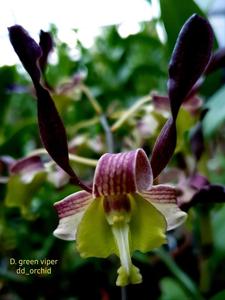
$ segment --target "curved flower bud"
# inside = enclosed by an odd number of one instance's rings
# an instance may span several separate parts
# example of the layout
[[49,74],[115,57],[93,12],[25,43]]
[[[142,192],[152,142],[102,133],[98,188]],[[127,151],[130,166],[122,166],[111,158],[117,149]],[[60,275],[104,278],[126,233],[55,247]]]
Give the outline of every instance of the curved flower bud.
[[39,60],[39,65],[42,72],[43,74],[45,70],[46,69],[48,57],[50,53],[53,49],[54,43],[50,33],[42,30],[40,32],[40,39],[39,44],[41,48],[42,52],[42,54]]
[[165,167],[171,158],[176,146],[176,118],[182,103],[191,93],[192,88],[195,90],[194,86],[206,68],[210,59],[213,42],[213,34],[212,29],[208,21],[201,17],[195,14],[186,21],[181,30],[177,39],[170,61],[169,68],[168,93],[171,107],[172,117],[167,121],[155,143],[152,153],[151,161],[154,177],[155,179]]
[[47,151],[52,158],[71,178],[73,182],[89,192],[90,188],[83,183],[80,180],[73,170],[69,162],[66,132],[63,123],[52,98],[48,90],[43,87],[41,83],[41,74],[39,66],[39,60],[42,55],[42,48],[31,38],[26,30],[21,26],[15,25],[9,28],[9,35],[11,43],[14,49],[33,82],[36,91],[37,99],[38,121],[41,140]]
[[213,32],[209,22],[205,19],[195,14],[189,18],[183,26],[179,34],[171,59],[169,67],[169,73],[168,90],[173,118],[176,119],[179,108],[188,93],[206,68],[210,59],[213,42]]

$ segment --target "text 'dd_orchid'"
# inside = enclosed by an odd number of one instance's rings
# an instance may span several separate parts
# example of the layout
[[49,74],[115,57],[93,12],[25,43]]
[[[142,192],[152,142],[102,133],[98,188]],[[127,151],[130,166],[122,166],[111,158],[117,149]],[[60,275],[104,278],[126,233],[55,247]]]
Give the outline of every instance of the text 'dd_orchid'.
[[121,266],[118,270],[117,285],[122,286],[129,284],[133,284],[140,283],[142,279],[138,269],[132,264],[131,255],[135,250],[146,252],[158,247],[166,242],[166,231],[173,229],[182,224],[186,217],[186,213],[179,209],[176,202],[176,193],[174,187],[167,185],[157,185],[153,186],[153,179],[151,167],[148,159],[145,153],[141,148],[133,151],[116,154],[104,154],[99,160],[95,172],[92,194],[85,191],[81,191],[73,194],[60,201],[55,204],[60,220],[57,228],[54,232],[54,236],[67,240],[76,240],[78,250],[82,257],[107,257],[112,254],[120,256]]

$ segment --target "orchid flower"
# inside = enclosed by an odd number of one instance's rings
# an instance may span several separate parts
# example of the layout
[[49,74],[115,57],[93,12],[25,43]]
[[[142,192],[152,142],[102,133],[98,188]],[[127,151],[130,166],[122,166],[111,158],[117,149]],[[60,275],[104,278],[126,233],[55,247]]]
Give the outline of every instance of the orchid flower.
[[141,282],[141,276],[138,269],[134,267],[131,261],[131,253],[136,250],[146,252],[158,247],[166,242],[165,232],[175,228],[185,221],[186,214],[179,209],[176,203],[176,195],[175,190],[172,186],[166,185],[159,185],[153,186],[153,177],[151,167],[148,159],[145,153],[141,148],[137,150],[115,154],[106,153],[99,160],[95,172],[92,193],[81,191],[71,195],[60,201],[55,204],[60,219],[58,227],[54,232],[54,235],[62,239],[69,240],[76,240],[78,250],[83,257],[88,257],[92,256],[101,257],[106,257],[114,253],[120,257],[121,265],[118,271],[119,275],[117,281],[117,285],[123,286],[131,283],[135,284]]
[[106,257],[114,253],[120,257],[121,266],[118,270],[117,285],[124,286],[130,283],[136,284],[141,282],[141,275],[137,267],[132,264],[131,255],[136,250],[146,252],[160,246],[166,242],[166,231],[173,229],[182,224],[186,217],[186,213],[180,210],[177,205],[175,189],[169,185],[153,185],[153,181],[167,165],[173,154],[176,144],[176,120],[179,109],[186,96],[204,71],[210,59],[213,38],[212,30],[208,22],[200,16],[193,15],[184,25],[180,33],[170,62],[169,71],[168,92],[172,114],[166,123],[156,141],[152,154],[150,163],[145,153],[142,149],[116,154],[106,153],[98,161],[95,172],[92,187],[88,186],[80,180],[70,165],[68,155],[68,148],[65,129],[48,90],[42,85],[40,63],[43,53],[41,48],[20,25],[16,25],[9,28],[10,40],[23,65],[31,77],[36,91],[39,129],[43,144],[51,157],[71,178],[73,183],[79,186],[82,190],[65,198],[55,204],[59,217],[59,225],[53,234],[57,237],[68,240],[76,240],[77,248],[83,257]]

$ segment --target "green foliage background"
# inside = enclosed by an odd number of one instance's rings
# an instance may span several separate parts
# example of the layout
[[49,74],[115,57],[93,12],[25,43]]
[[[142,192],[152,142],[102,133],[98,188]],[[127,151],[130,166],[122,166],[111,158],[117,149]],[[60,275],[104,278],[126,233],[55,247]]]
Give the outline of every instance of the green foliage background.
[[[58,40],[56,27],[52,26],[52,32],[55,42],[55,52],[58,60],[56,64],[49,64],[46,73],[47,80],[53,91],[53,98],[64,121],[69,139],[74,141],[76,154],[86,157],[97,159],[106,151],[104,132],[86,94],[74,86],[67,91],[62,92],[66,83],[71,83],[76,75],[85,74],[83,81],[104,111],[111,125],[140,98],[154,90],[166,96],[167,66],[178,33],[182,25],[191,14],[196,12],[204,15],[193,1],[160,0],[162,17],[140,25],[140,31],[136,34],[123,38],[119,35],[117,26],[103,28],[102,35],[98,37],[94,46],[90,49],[85,49],[79,41],[73,43],[79,54],[76,59],[72,56],[68,45]],[[114,286],[118,261],[114,256],[106,260],[96,259],[81,259],[73,242],[60,241],[51,235],[58,221],[52,204],[77,189],[69,183],[57,189],[47,178],[48,174],[44,172],[33,179],[31,183],[26,184],[17,176],[11,176],[6,185],[3,180],[9,176],[3,162],[0,166],[1,175],[0,194],[0,299],[101,299],[120,299],[120,290]],[[202,241],[207,233],[207,228],[201,228],[205,207],[191,208],[189,219],[184,228],[173,234],[169,234],[169,240],[172,248],[183,244],[185,238],[190,238],[187,246],[173,260],[166,248],[147,254],[136,253],[134,257],[135,263],[140,267],[144,280],[142,285],[128,287],[128,299],[156,299],[165,300],[188,299],[200,299],[223,300],[225,296],[224,284],[225,280],[225,242],[224,238],[225,226],[225,206],[211,205],[207,212],[210,216],[212,224],[212,253],[206,262],[210,278],[200,278],[204,272],[201,262]],[[2,66],[0,72],[0,155],[19,159],[37,148],[42,147],[38,132],[37,124],[34,92],[29,78],[17,66]],[[203,128],[207,145],[206,150],[198,165],[199,170],[214,183],[225,184],[224,127],[225,122],[224,89],[221,69],[208,77],[200,92],[204,102],[203,106],[212,108],[204,120]],[[119,151],[138,146],[144,147],[149,155],[156,138],[168,115],[164,115],[156,111],[151,111],[145,106],[125,122],[114,134],[115,150]],[[192,156],[189,143],[190,128],[199,120],[182,109],[178,119],[178,143],[175,155],[169,167],[177,166],[181,155],[187,162]],[[16,275],[15,266],[9,266],[9,258],[22,259],[58,259],[58,266],[52,267],[52,275],[30,276]],[[137,125],[145,115],[150,115],[158,121],[158,127],[147,137],[139,138]],[[93,173],[93,168],[74,163],[75,170],[88,181]],[[167,43],[162,43],[156,31],[156,24],[163,24],[167,34]],[[203,290],[205,285],[211,286],[208,291]]]

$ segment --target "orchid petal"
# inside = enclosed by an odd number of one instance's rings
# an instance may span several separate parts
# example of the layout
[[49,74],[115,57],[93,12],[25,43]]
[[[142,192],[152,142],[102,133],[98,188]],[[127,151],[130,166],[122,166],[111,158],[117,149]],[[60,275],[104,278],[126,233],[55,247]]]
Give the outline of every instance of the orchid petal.
[[77,248],[82,257],[107,257],[110,255],[115,254],[120,257],[121,262],[121,266],[118,270],[118,276],[116,284],[122,286],[129,284],[129,283],[136,284],[141,282],[141,276],[137,267],[132,264],[131,257],[132,252],[138,250],[146,252],[158,247],[165,243],[166,243],[165,230],[166,232],[166,221],[163,215],[150,203],[137,194],[133,195],[129,194],[128,197],[131,203],[131,217],[130,222],[127,222],[126,217],[122,214],[113,225],[110,225],[105,214],[103,207],[104,196],[94,200],[88,208],[83,217],[79,225],[77,233]]
[[43,144],[51,157],[66,173],[72,177],[71,180],[74,184],[78,185],[85,190],[90,191],[89,187],[82,183],[73,170],[69,162],[68,149],[66,133],[63,123],[52,98],[48,90],[43,87],[41,83],[41,74],[38,62],[42,54],[41,47],[31,38],[26,30],[21,26],[15,25],[9,28],[9,34],[11,43],[20,60],[32,79],[36,91],[37,99],[38,121],[40,134]]
[[10,167],[10,172],[13,176],[14,175],[16,174],[21,176],[21,181],[25,183],[30,183],[33,179],[35,175],[41,171],[44,171],[44,165],[40,157],[35,155],[33,156],[31,156],[23,158],[14,162]]
[[154,186],[149,190],[141,193],[141,196],[148,201],[165,216],[167,223],[167,229],[168,231],[174,229],[182,224],[186,219],[187,214],[178,208],[176,197],[176,191],[173,187],[166,185],[156,185],[158,186]]
[[89,205],[92,201],[93,200],[91,194],[86,192],[87,191],[81,191],[76,193],[72,194],[60,201],[55,203],[54,205],[57,211],[60,221],[59,219],[59,224],[53,234],[57,237],[61,239],[68,240],[74,240],[76,239],[76,235],[77,229],[83,216],[85,211]]
[[144,252],[152,250],[166,243],[166,238],[165,234],[166,228],[166,221],[163,214],[159,210],[155,208],[154,203],[146,201],[142,196],[137,194],[130,196],[132,215],[130,223],[131,251],[133,252],[137,250]]
[[136,150],[117,154],[113,154],[107,153],[102,156],[98,162],[96,169],[94,178],[93,191],[93,197],[115,195],[121,195],[135,192],[143,190],[150,188],[153,180],[151,167],[148,159],[145,153],[141,148]]
[[103,198],[96,198],[87,209],[79,225],[77,233],[77,249],[82,257],[86,258],[87,257],[92,257],[92,256],[105,258],[114,253],[118,255],[118,251],[114,240],[110,225],[108,223],[104,214],[103,205]]

